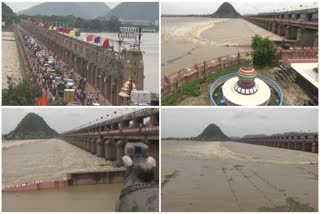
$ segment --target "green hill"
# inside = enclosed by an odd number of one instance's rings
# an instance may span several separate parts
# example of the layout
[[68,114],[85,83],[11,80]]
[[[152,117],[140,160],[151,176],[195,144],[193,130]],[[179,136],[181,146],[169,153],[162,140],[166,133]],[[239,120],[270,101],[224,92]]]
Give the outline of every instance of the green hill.
[[58,133],[50,127],[48,125],[43,119],[43,118],[38,115],[34,113],[28,113],[20,122],[16,128],[8,134],[3,136],[5,139],[9,140],[13,140],[34,139],[45,139],[54,138],[58,136]]
[[212,17],[217,18],[238,18],[242,16],[234,9],[234,8],[230,3],[226,2],[224,2],[218,9],[216,12],[212,14]]
[[157,2],[122,2],[114,8],[108,12],[105,16],[101,17],[101,18],[105,19],[109,19],[113,16],[117,16],[119,20],[131,21],[130,20],[140,21],[144,21],[153,22],[159,19],[159,3]]
[[196,140],[199,141],[224,141],[229,140],[229,139],[221,130],[218,126],[214,124],[209,124],[200,135],[196,137]]
[[110,9],[105,3],[101,2],[46,2],[34,6],[30,8],[18,12],[18,15],[24,15],[33,16],[37,15],[50,16],[54,15],[57,16],[69,16],[69,15],[81,18],[87,19],[91,19],[96,18],[96,17],[105,15]]
[[2,4],[2,21],[3,21],[8,25],[12,24],[16,19],[16,15],[12,10],[11,8],[7,6],[3,1]]

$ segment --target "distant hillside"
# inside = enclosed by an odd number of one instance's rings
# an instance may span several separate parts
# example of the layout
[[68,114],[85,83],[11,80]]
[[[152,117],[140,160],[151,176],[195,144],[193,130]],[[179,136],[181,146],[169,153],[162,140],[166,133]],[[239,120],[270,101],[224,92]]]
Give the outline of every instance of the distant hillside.
[[159,3],[155,2],[122,2],[114,8],[108,12],[105,16],[101,17],[101,18],[105,19],[109,19],[113,16],[117,17],[121,20],[137,20],[148,21],[153,22],[159,19]]
[[223,133],[219,127],[214,124],[211,124],[207,126],[201,134],[197,137],[196,138],[197,141],[225,141],[230,139]]
[[38,115],[34,113],[29,113],[23,118],[15,129],[8,134],[3,136],[5,139],[10,140],[34,139],[45,139],[54,138],[58,136],[58,133],[54,130],[48,126],[48,125],[43,119],[43,118]]
[[212,17],[217,18],[238,18],[242,16],[234,9],[234,8],[230,3],[226,2],[224,2],[218,9],[216,12],[212,14]]
[[101,2],[46,2],[34,6],[28,9],[23,10],[19,12],[18,11],[18,15],[27,15],[31,16],[36,15],[40,15],[53,16],[51,15],[60,16],[64,16],[73,15],[73,16],[82,18],[87,19],[92,19],[97,17],[102,16],[108,13],[110,9],[105,3]]
[[12,24],[15,20],[16,19],[16,15],[9,6],[7,6],[3,1],[2,4],[2,21],[3,21],[8,25]]

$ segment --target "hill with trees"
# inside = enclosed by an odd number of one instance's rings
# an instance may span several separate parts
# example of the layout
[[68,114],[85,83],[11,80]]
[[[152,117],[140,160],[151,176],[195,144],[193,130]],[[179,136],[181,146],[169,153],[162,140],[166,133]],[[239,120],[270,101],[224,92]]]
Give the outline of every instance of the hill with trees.
[[229,136],[228,138],[217,125],[213,124],[209,124],[203,131],[200,135],[195,138],[198,141],[224,141],[229,140]]
[[242,16],[234,9],[234,8],[230,3],[226,2],[224,2],[218,9],[215,13],[212,14],[212,17],[215,18],[238,18]]
[[153,22],[159,19],[159,3],[157,2],[122,2],[114,8],[108,12],[105,16],[101,17],[103,19],[109,19],[113,16],[117,16],[119,20],[128,20],[126,21],[135,20],[146,21]]
[[92,19],[107,14],[110,10],[110,8],[103,2],[45,2],[24,10],[18,12],[18,15],[24,15],[33,16],[37,15],[50,16],[54,15],[55,16],[72,16],[81,18],[86,19]]
[[58,133],[54,130],[45,122],[43,118],[38,115],[34,113],[28,113],[20,122],[15,129],[8,134],[4,135],[4,138],[8,140],[15,140],[36,139],[45,139],[54,138],[58,136]]

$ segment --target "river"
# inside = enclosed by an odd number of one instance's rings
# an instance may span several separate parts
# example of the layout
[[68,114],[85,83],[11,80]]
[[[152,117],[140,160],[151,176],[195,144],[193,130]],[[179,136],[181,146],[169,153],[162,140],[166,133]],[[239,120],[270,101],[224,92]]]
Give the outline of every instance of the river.
[[18,56],[18,52],[15,37],[13,32],[2,32],[2,87],[3,89],[8,87],[7,81],[7,77],[11,77],[13,80],[13,82],[16,82],[23,77],[22,76]]
[[[106,162],[103,158],[99,158],[68,143],[59,139],[46,139],[44,140],[3,141],[2,148],[2,183],[3,187],[35,181],[51,181],[64,179],[67,172],[80,171],[87,171],[115,169],[111,162]],[[113,211],[123,184],[110,184],[75,186],[68,187],[64,189],[54,190],[45,190],[25,192],[17,192],[19,193],[9,192],[3,193],[2,200],[3,211]]]
[[240,45],[247,45],[251,43],[251,38],[257,34],[264,37],[268,37],[273,40],[282,40],[281,37],[260,27],[241,19],[225,19],[196,17],[162,17],[161,22],[161,76],[174,74],[181,69],[191,66],[197,63],[201,63],[205,60],[209,60],[228,55],[234,54],[247,49],[236,47]]
[[232,142],[208,142],[162,141],[162,211],[217,211],[221,212],[226,211],[232,212],[239,211],[292,211],[293,208],[303,211],[318,210],[318,154],[263,146]]

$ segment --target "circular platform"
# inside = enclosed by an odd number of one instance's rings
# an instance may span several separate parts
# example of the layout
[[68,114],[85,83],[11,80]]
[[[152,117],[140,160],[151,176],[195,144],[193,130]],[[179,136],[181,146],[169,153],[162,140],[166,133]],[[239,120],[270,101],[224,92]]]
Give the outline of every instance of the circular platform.
[[233,77],[226,81],[222,87],[222,91],[225,101],[228,105],[245,106],[257,106],[268,105],[271,95],[271,91],[269,87],[265,82],[258,78],[255,79],[255,84],[258,89],[254,94],[250,91],[245,91],[248,90],[253,90],[251,89],[242,89],[241,93],[240,93],[235,90],[235,86],[237,85],[239,78],[237,77]]

